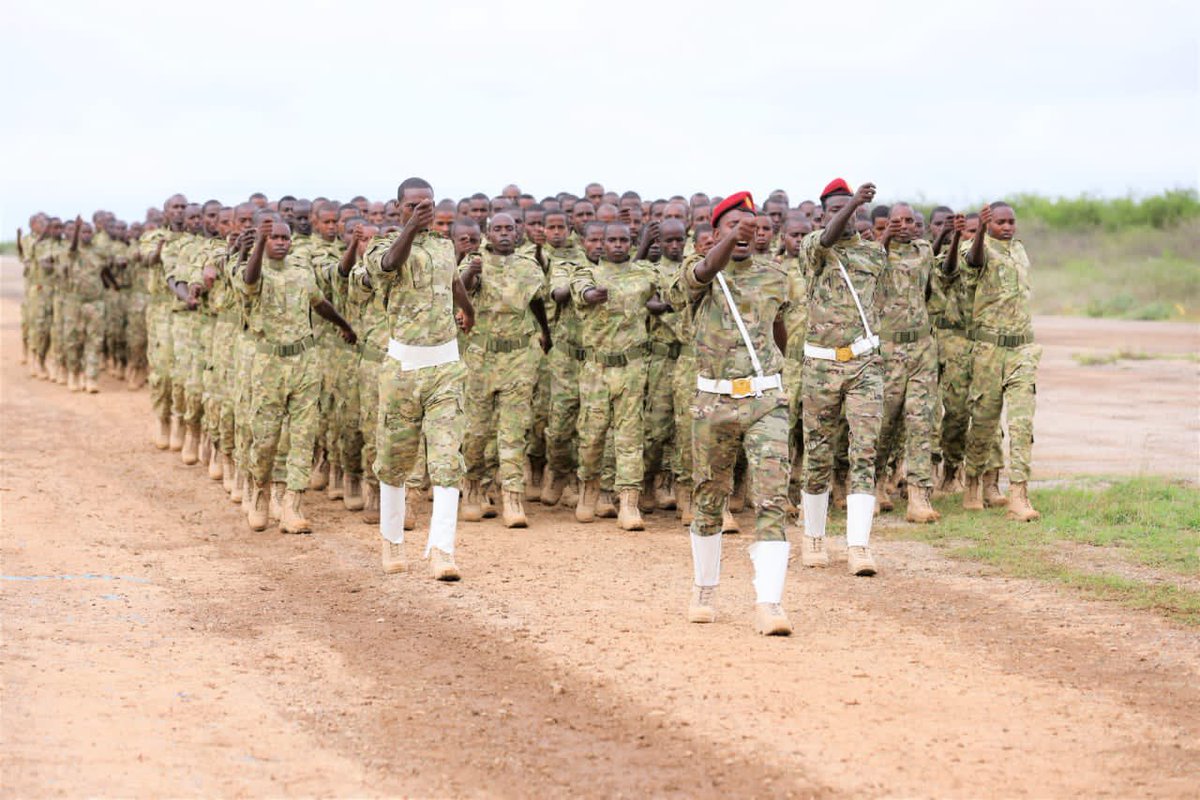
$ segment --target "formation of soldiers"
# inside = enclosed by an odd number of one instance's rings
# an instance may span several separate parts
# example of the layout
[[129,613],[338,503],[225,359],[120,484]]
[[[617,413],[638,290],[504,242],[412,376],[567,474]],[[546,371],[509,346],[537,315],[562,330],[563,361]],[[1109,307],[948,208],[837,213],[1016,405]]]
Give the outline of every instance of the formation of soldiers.
[[[305,494],[322,491],[380,529],[384,572],[407,570],[404,539],[431,500],[425,556],[438,580],[459,579],[453,551],[458,523],[500,516],[507,527],[526,527],[529,503],[571,506],[579,523],[610,517],[627,532],[644,529],[643,513],[672,513],[690,532],[695,578],[688,619],[714,620],[722,536],[739,532],[738,512],[754,509],[755,627],[767,635],[792,631],[780,604],[791,547],[785,528],[801,526],[801,564],[827,566],[825,534],[830,505],[846,511],[848,569],[854,575],[876,574],[869,538],[873,519],[904,495],[907,521],[935,523],[931,495],[963,492],[963,508],[1003,507],[1014,521],[1038,519],[1028,496],[1035,374],[1041,352],[1032,335],[1028,257],[1015,235],[1015,212],[1002,201],[965,215],[939,205],[927,221],[908,203],[872,206],[876,188],[833,181],[813,200],[794,205],[778,190],[759,207],[745,191],[723,198],[700,193],[650,201],[590,183],[581,197],[565,192],[538,200],[510,184],[500,195],[436,201],[429,183],[411,177],[388,203],[254,195],[234,207],[175,196],[130,225],[104,210],[71,223],[37,213],[17,239],[25,276],[21,342],[31,375],[94,394],[103,367],[135,390],[149,382],[158,447],[205,466],[256,531],[311,532],[302,507]],[[1001,493],[1003,409],[1008,423],[1010,494]]]

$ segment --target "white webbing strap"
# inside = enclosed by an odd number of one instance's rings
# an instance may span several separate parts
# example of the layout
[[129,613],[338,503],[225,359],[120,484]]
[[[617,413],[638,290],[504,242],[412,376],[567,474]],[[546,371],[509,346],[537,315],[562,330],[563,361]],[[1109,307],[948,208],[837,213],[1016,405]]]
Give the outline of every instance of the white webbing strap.
[[849,278],[844,266],[839,259],[838,264],[839,271],[851,294],[858,311],[864,328],[866,339],[873,339],[873,335],[866,317],[858,295]]
[[[750,338],[747,330],[722,273],[718,271],[716,278],[735,321],[737,327],[749,352],[750,358],[757,377],[762,378],[764,374],[758,357]],[[762,391],[758,390],[756,394],[761,397]]]

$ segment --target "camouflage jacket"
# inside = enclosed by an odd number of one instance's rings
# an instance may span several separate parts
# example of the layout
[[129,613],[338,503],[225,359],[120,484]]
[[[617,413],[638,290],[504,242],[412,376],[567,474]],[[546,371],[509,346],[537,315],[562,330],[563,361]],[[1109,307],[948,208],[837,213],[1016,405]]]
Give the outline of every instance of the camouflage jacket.
[[486,249],[480,254],[483,266],[477,283],[470,296],[475,310],[475,326],[468,336],[469,346],[484,350],[488,339],[529,339],[540,330],[529,306],[535,298],[544,299],[545,278],[540,266],[532,257],[516,253],[504,256]]
[[447,239],[431,231],[423,231],[415,237],[408,259],[394,271],[389,272],[382,270],[382,259],[400,234],[400,230],[374,239],[362,259],[376,289],[387,293],[388,312],[392,338],[404,344],[419,346],[434,346],[443,344],[455,338],[458,331],[454,315],[453,292],[457,274],[457,262],[453,244]]
[[841,274],[839,264],[843,266],[856,292],[873,333],[879,326],[874,297],[878,278],[886,266],[883,249],[856,234],[839,240],[826,249],[820,242],[822,231],[818,230],[805,236],[801,246],[807,283],[808,305],[806,341],[818,346],[835,348],[848,345],[866,333],[852,294]]
[[253,310],[250,316],[251,331],[272,345],[289,345],[313,333],[311,307],[325,299],[319,289],[311,271],[290,261],[264,258],[260,280],[253,284],[245,283],[243,270],[240,286],[247,296],[253,299]]
[[[622,353],[647,343],[649,313],[645,303],[657,293],[656,275],[641,262],[614,263],[602,258],[599,263],[594,265],[587,261],[577,267],[571,280],[572,298],[581,323],[581,337],[583,347],[610,354]],[[608,301],[591,306],[582,298],[585,292],[595,286],[608,289]]]
[[926,241],[918,239],[908,243],[893,242],[888,248],[886,266],[877,280],[875,292],[875,305],[879,320],[879,334],[919,329],[928,332],[930,324],[926,303],[926,294],[929,284],[934,261],[931,245]]

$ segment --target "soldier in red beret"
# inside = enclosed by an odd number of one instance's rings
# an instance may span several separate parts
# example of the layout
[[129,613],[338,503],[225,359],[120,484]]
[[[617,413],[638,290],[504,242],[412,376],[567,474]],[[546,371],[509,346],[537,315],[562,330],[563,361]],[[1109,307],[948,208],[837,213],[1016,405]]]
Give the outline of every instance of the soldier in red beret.
[[693,404],[694,475],[692,543],[695,584],[687,615],[690,622],[712,622],[715,617],[714,598],[720,572],[723,509],[733,487],[733,475],[739,452],[745,448],[754,492],[757,541],[750,547],[756,595],[755,628],[764,635],[789,635],[792,627],[781,605],[789,551],[784,529],[789,456],[787,401],[782,382],[783,355],[780,348],[786,337],[782,314],[787,308],[789,283],[785,269],[771,261],[751,258],[757,222],[754,203],[748,192],[740,192],[721,201],[712,212],[713,244],[707,254],[686,260],[674,285],[693,310],[692,343],[696,361],[696,392]]

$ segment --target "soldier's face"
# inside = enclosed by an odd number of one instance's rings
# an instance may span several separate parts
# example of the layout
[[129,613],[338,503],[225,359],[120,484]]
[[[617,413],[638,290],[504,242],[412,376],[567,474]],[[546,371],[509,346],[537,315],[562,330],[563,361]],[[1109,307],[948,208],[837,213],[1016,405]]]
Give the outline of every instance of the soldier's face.
[[[852,198],[846,195],[836,195],[826,200],[823,213],[827,218],[831,218],[835,215],[843,208],[850,203]],[[857,230],[856,225],[847,224],[843,232],[841,238],[851,238]]]
[[794,256],[799,253],[801,242],[804,236],[812,230],[811,225],[806,218],[788,220],[785,224],[781,239],[788,255]]
[[931,235],[935,238],[941,235],[942,229],[950,215],[943,211],[936,211],[931,216],[929,228]]
[[536,212],[527,212],[525,216],[523,228],[525,233],[531,240],[536,241],[541,238],[544,232],[544,219],[543,212],[538,211]]
[[994,238],[1001,240],[1011,240],[1015,235],[1016,226],[1015,213],[1010,207],[1001,206],[994,209],[988,228],[988,234]]
[[[713,242],[719,241],[726,237],[736,235],[736,228],[741,220],[752,215],[751,212],[738,209],[734,209],[725,213],[720,219],[719,225],[714,232]],[[735,260],[743,260],[750,257],[754,242],[747,240],[738,240],[734,245],[731,251],[731,257]],[[769,229],[769,220],[764,220],[765,224]],[[757,227],[755,237],[757,239]]]
[[211,236],[217,236],[220,232],[220,208],[214,205],[209,207],[203,211],[203,221],[205,233]]
[[374,202],[369,205],[367,213],[367,220],[374,225],[378,225],[382,223],[385,218],[385,211],[384,204],[379,202]]
[[517,227],[514,219],[508,214],[500,213],[493,218],[489,227],[488,238],[493,250],[500,255],[507,255],[512,253],[516,245]]
[[681,203],[673,202],[666,205],[662,211],[662,220],[678,220],[686,226],[689,218],[687,207]]
[[459,226],[454,229],[454,244],[456,252],[456,256],[460,259],[470,253],[478,251],[481,241],[481,232],[477,227]]
[[455,213],[448,210],[435,212],[432,227],[438,233],[449,238],[451,229],[455,219]]
[[566,245],[568,234],[568,229],[565,215],[561,213],[553,213],[546,217],[544,229],[547,241],[552,247],[562,247]]
[[482,227],[486,224],[490,211],[490,207],[488,201],[483,199],[475,199],[468,202],[468,208],[467,215]]
[[980,221],[978,216],[966,218],[963,236],[964,239],[972,239],[977,235],[980,225]]
[[766,205],[766,215],[770,220],[775,231],[780,231],[786,214],[786,204],[776,201],[768,201]]
[[193,206],[188,206],[185,212],[184,219],[184,229],[191,234],[200,233],[204,226],[204,222],[203,215],[199,207]]
[[698,224],[707,221],[711,215],[711,208],[707,205],[702,205],[694,208],[692,212],[692,226],[693,228]]
[[225,239],[233,229],[233,214],[232,210],[223,210],[218,213],[218,219],[217,223],[218,231],[218,235]]
[[711,248],[714,242],[714,237],[712,232],[706,231],[697,235],[696,240],[696,252],[702,255],[706,255]]
[[293,226],[298,234],[307,236],[312,233],[311,208],[311,204],[303,204],[297,203],[293,212]]
[[587,223],[596,219],[595,207],[592,203],[585,201],[574,203],[574,205],[571,211],[572,219],[572,224],[576,233],[583,236]]
[[91,243],[94,233],[94,228],[89,223],[83,223],[80,233],[80,242],[86,245]]
[[896,241],[907,243],[916,238],[916,229],[913,211],[908,205],[898,204],[893,206],[886,221],[885,229],[892,224],[899,225],[893,237]]
[[240,208],[235,211],[235,222],[236,230],[240,232],[245,229],[253,223],[254,210],[252,206]]
[[754,241],[754,251],[762,254],[768,252],[775,229],[771,219],[766,216],[759,216],[756,222],[756,229]]
[[62,221],[57,218],[52,218],[47,222],[48,234],[48,238],[59,239],[62,237],[64,228]]
[[610,224],[604,230],[604,254],[607,259],[615,263],[622,263],[628,260],[632,240],[629,227],[623,224]]
[[417,206],[423,201],[427,200],[433,203],[433,193],[432,189],[422,188],[410,188],[405,190],[403,196],[399,200],[402,218],[405,223],[411,218]]
[[365,231],[366,239],[356,243],[358,257],[362,257],[370,243],[371,239],[378,235],[380,231],[378,227],[368,224],[364,224],[361,228]]
[[802,214],[810,219],[815,218],[816,205],[810,201],[804,201],[799,205],[798,209]]
[[181,195],[175,195],[168,200],[164,207],[164,216],[167,221],[172,227],[177,229],[183,224],[184,214],[187,207],[186,199]]
[[268,257],[274,260],[279,260],[285,258],[290,250],[291,240],[291,234],[289,226],[282,222],[277,222],[272,225],[271,232],[267,239],[266,248]]
[[279,202],[278,207],[278,211],[285,221],[290,225],[294,222],[295,201],[289,200],[284,200]]
[[590,261],[598,262],[604,253],[604,228],[600,226],[595,226],[587,230],[584,236],[583,243],[584,250],[587,257]]
[[663,257],[669,260],[678,262],[682,260],[686,243],[686,231],[682,222],[678,220],[670,220],[662,223],[659,241]]
[[585,199],[591,203],[594,207],[598,205],[603,201],[604,195],[604,190],[602,185],[597,184],[593,184],[588,186],[585,192]]

